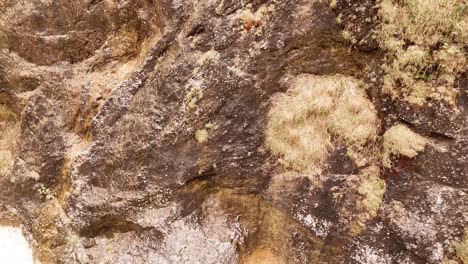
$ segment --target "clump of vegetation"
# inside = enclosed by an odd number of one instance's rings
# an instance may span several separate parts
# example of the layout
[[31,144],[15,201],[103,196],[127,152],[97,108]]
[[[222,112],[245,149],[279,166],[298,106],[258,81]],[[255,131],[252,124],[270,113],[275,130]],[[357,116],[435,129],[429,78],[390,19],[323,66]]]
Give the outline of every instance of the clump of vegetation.
[[19,126],[17,120],[17,116],[9,106],[2,104],[0,104],[0,159],[0,174],[5,173],[12,164],[13,162],[13,154],[16,148],[16,139],[18,134]]
[[468,40],[468,7],[466,1],[462,0],[407,0],[403,1],[389,0],[381,1],[380,15],[382,20],[382,25],[379,31],[379,43],[389,53],[388,60],[384,68],[385,72],[383,90],[394,98],[400,97],[413,104],[422,105],[429,99],[440,100],[453,104],[457,93],[454,87],[456,77],[466,70],[466,53],[462,47]]
[[200,129],[202,130],[197,130],[195,134],[195,139],[196,139],[198,143],[203,144],[207,142],[208,140],[208,131],[205,129]]
[[194,87],[186,94],[185,99],[185,103],[188,109],[191,110],[195,109],[197,105],[197,104],[203,97],[203,90],[199,87]]
[[16,119],[16,115],[12,110],[11,108],[6,105],[2,104],[0,104],[0,122],[10,122],[15,120]]
[[431,46],[441,42],[447,43],[453,40],[458,41],[466,41],[468,34],[467,2],[463,0],[407,0],[403,1],[389,0],[382,0],[380,13],[384,22],[381,34],[385,41],[411,41],[417,45],[424,46]]
[[253,27],[257,27],[261,26],[262,22],[262,21],[267,13],[271,13],[274,9],[273,5],[268,6],[262,6],[255,12],[252,11],[252,5],[248,3],[245,10],[241,13],[239,18],[242,20],[245,29],[249,30],[253,28]]
[[364,90],[358,88],[355,83],[343,82],[342,84],[345,88],[341,95],[336,101],[336,107],[330,114],[328,121],[328,127],[334,134],[339,135],[346,140],[349,145],[362,146],[368,142],[376,140],[377,136],[377,122],[376,111],[373,105],[366,96]]
[[55,196],[51,191],[50,189],[43,185],[41,185],[37,190],[38,194],[45,199],[50,200],[54,199],[55,197]]
[[397,124],[389,129],[384,133],[383,140],[383,151],[382,164],[389,169],[392,165],[391,159],[391,155],[401,156],[405,156],[411,158],[415,157],[420,152],[424,151],[425,147],[427,143],[427,139],[417,134],[404,125],[402,124]]
[[[346,30],[343,30],[341,33],[342,38],[346,41],[354,45],[355,44],[357,43],[357,40],[350,31]],[[337,20],[339,18],[338,16]]]
[[5,166],[6,166],[7,159],[6,157],[6,153],[2,151],[1,153],[0,151],[0,169],[4,167]]
[[379,167],[374,166],[365,170],[361,175],[361,184],[358,189],[358,191],[364,198],[363,200],[358,202],[358,206],[364,209],[371,217],[375,217],[380,206],[383,200],[385,189],[385,182],[379,178]]
[[204,127],[206,128],[204,129],[210,129],[214,128],[214,125],[211,123],[206,123]]
[[340,13],[336,18],[336,22],[338,25],[342,25],[343,23],[342,14]]
[[455,245],[455,252],[457,256],[458,257],[459,257],[463,264],[464,263],[468,263],[468,229],[465,229],[463,240]]
[[304,171],[315,174],[321,172],[321,166],[332,147],[331,139],[332,135],[343,138],[348,144],[360,149],[367,143],[376,139],[377,131],[377,120],[376,111],[355,79],[341,76],[324,76],[302,75],[296,79],[289,93],[278,96],[273,102],[268,117],[268,123],[266,135],[266,142],[274,154],[283,157],[280,161],[287,167],[299,171]]

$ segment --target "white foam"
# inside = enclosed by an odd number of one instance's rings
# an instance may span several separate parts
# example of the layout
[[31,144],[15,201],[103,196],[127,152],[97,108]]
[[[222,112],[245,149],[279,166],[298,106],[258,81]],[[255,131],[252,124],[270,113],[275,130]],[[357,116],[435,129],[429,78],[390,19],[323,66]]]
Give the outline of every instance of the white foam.
[[19,228],[8,227],[4,227],[0,226],[0,262],[4,263],[25,264],[34,264],[33,260],[32,253],[31,249],[24,236]]

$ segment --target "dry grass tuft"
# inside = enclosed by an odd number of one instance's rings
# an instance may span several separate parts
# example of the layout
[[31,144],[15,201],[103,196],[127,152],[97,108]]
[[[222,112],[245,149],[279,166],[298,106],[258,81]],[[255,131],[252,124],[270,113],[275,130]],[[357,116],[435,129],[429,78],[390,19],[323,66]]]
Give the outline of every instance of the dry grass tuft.
[[8,126],[3,126],[5,125],[0,124],[0,130],[2,130],[2,135],[0,135],[0,174],[6,172],[12,164],[14,157],[14,153],[16,149],[17,134],[19,129],[17,124],[12,124]]
[[16,122],[17,118],[16,114],[9,107],[5,105],[0,104],[0,174],[5,173],[11,166],[13,162],[14,154],[16,150],[16,143],[19,131],[19,124]]
[[456,255],[460,258],[463,263],[468,263],[468,227],[465,231],[463,239],[460,243],[458,243],[455,245],[455,249]]
[[371,217],[375,217],[380,206],[383,200],[385,189],[385,181],[379,178],[379,167],[374,166],[365,170],[361,175],[361,184],[358,189],[359,193],[364,196],[363,200],[358,202],[358,206],[364,209],[368,212]]
[[255,12],[252,11],[252,5],[248,4],[239,17],[240,19],[243,23],[245,29],[249,30],[253,28],[253,27],[257,27],[261,26],[263,20],[266,15],[267,14],[273,12],[274,8],[273,4],[269,6],[262,6]]
[[329,121],[329,127],[334,134],[340,135],[351,145],[358,146],[362,146],[368,142],[376,140],[377,136],[377,122],[376,111],[372,103],[368,100],[364,90],[359,89],[355,84],[346,83],[345,85],[349,88],[344,90],[337,102],[335,110],[331,113]]
[[205,129],[200,129],[202,130],[198,130],[195,135],[195,139],[196,139],[198,143],[203,144],[207,142],[208,140],[208,131]]
[[383,21],[382,29],[380,33],[381,37],[386,48],[394,48],[395,44],[401,48],[404,45],[391,42],[406,41],[412,41],[415,45],[426,46],[431,46],[436,44],[441,41],[445,43],[450,42],[454,40],[458,42],[466,42],[468,37],[468,18],[467,16],[468,8],[466,0],[406,0],[402,1],[390,0],[382,0],[381,5],[380,14]]
[[185,99],[185,105],[187,106],[188,110],[192,110],[196,108],[197,107],[197,103],[203,98],[203,90],[199,87],[194,87],[186,94]]
[[399,124],[392,127],[385,132],[383,138],[384,139],[383,146],[383,152],[382,163],[385,167],[389,168],[393,165],[390,159],[391,155],[404,156],[412,158],[418,155],[418,153],[424,151],[425,147],[427,143],[427,139],[417,134],[404,125]]
[[457,92],[454,88],[456,76],[466,71],[466,53],[462,48],[468,40],[468,8],[466,0],[407,0],[403,1],[389,0],[383,0],[381,4],[380,13],[382,20],[382,26],[379,32],[379,41],[381,46],[389,52],[388,62],[384,68],[385,72],[384,81],[384,91],[396,98],[400,97],[413,104],[422,105],[429,99],[442,100],[453,105]]
[[12,110],[12,109],[5,105],[1,104],[0,105],[0,122],[10,122],[15,120],[16,119],[16,115]]
[[375,110],[363,91],[358,87],[358,83],[354,78],[339,76],[325,76],[301,75],[294,81],[293,86],[289,93],[278,96],[273,102],[269,113],[266,142],[274,154],[282,157],[281,162],[288,168],[315,174],[321,171],[320,167],[327,157],[328,153],[332,147],[331,140],[332,135],[343,138],[349,145],[361,146],[375,139],[377,134],[377,118]]
[[357,40],[351,32],[347,30],[343,30],[341,33],[342,38],[346,41],[354,45],[357,43]]

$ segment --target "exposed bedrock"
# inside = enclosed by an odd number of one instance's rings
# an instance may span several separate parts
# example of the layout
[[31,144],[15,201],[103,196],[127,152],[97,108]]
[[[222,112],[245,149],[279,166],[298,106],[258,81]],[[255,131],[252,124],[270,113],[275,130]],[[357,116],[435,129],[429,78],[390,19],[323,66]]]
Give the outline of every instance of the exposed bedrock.
[[82,0],[70,1],[32,0],[2,0],[0,4],[0,203],[0,223],[21,225],[33,248],[35,259],[41,263],[412,263],[463,263],[466,259],[466,237],[468,218],[468,106],[466,73],[457,76],[457,98],[451,103],[440,101],[419,105],[382,92],[385,51],[381,50],[376,40],[360,31],[351,42],[342,35],[344,29],[354,32],[361,23],[365,31],[372,32],[378,29],[377,8],[374,1],[357,1],[269,0]]

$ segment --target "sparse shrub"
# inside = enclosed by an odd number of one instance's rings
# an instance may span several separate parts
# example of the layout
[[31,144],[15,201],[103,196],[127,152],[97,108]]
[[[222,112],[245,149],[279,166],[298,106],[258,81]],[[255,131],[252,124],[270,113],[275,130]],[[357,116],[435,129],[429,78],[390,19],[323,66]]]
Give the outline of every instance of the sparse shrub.
[[466,1],[462,0],[407,0],[403,1],[389,0],[383,0],[381,4],[380,13],[382,24],[378,37],[381,47],[389,52],[388,61],[384,67],[385,73],[383,90],[394,98],[400,97],[413,104],[422,105],[429,99],[442,100],[453,105],[457,94],[454,85],[456,76],[467,70],[466,55],[462,48],[468,40],[468,10]]
[[424,151],[425,147],[427,143],[427,139],[417,134],[404,125],[398,124],[389,129],[384,133],[383,152],[382,163],[385,167],[389,168],[392,166],[391,155],[401,156],[405,156],[411,158],[415,157],[420,152]]
[[380,5],[380,15],[382,18],[382,28],[380,34],[384,47],[395,51],[393,44],[388,45],[387,41],[392,42],[396,41],[400,43],[396,48],[402,48],[405,42],[411,42],[419,46],[433,46],[439,42],[450,43],[453,39],[457,42],[466,42],[468,35],[468,8],[465,0],[407,0],[403,1],[389,0],[383,0]]
[[259,21],[257,19],[256,15],[253,13],[252,13],[251,9],[246,9],[241,13],[240,18],[243,22],[244,28],[248,30],[249,30],[253,27],[258,25]]
[[282,156],[280,162],[289,168],[299,171],[305,171],[311,173],[319,173],[322,165],[332,147],[331,140],[332,135],[343,138],[349,145],[361,147],[368,142],[375,140],[377,132],[377,116],[373,106],[366,97],[364,91],[360,89],[357,80],[349,77],[337,76],[329,76],[325,77],[309,75],[303,75],[296,78],[288,94],[280,94],[273,102],[268,117],[268,123],[266,135],[266,143],[275,155]]
[[198,143],[203,144],[207,142],[208,140],[208,131],[206,129],[202,129],[197,131],[196,131],[195,135],[195,139],[196,139]]
[[263,6],[262,6],[255,12],[252,11],[252,7],[250,3],[249,5],[247,5],[245,10],[241,13],[239,17],[242,21],[245,29],[249,30],[253,28],[254,27],[259,27],[262,23],[262,21],[267,13],[271,13],[274,9],[273,5],[267,6],[269,7]]

